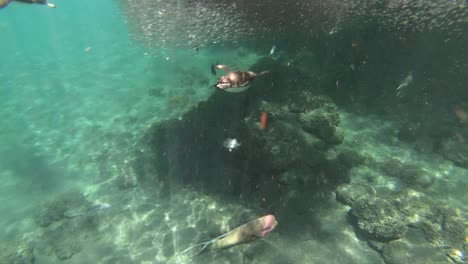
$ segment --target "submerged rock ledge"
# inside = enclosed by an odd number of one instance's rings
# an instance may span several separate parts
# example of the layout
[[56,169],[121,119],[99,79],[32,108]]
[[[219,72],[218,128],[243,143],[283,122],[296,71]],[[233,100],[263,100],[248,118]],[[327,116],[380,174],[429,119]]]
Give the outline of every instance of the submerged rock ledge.
[[[278,195],[288,186],[294,185],[306,187],[310,190],[318,189],[319,184],[321,191],[332,190],[340,183],[349,182],[348,171],[360,159],[358,154],[350,150],[344,150],[337,148],[343,139],[343,134],[339,127],[340,118],[337,108],[331,99],[326,96],[315,93],[316,86],[305,87],[297,82],[284,82],[289,79],[300,80],[302,73],[291,66],[282,65],[271,58],[263,58],[251,68],[254,72],[266,68],[272,73],[255,80],[251,88],[244,93],[234,94],[217,90],[206,101],[201,103],[180,117],[155,123],[150,126],[140,144],[138,156],[134,165],[136,169],[139,183],[153,192],[165,193],[177,190],[178,186],[185,185],[196,186],[210,192],[246,197],[253,197],[261,204],[266,203],[268,208],[274,208],[274,203],[285,199],[285,195]],[[229,138],[236,138],[242,146],[231,152],[223,147],[223,141]],[[267,117],[266,127],[262,128],[259,121],[261,113],[266,113]],[[289,173],[292,169],[301,173]]]

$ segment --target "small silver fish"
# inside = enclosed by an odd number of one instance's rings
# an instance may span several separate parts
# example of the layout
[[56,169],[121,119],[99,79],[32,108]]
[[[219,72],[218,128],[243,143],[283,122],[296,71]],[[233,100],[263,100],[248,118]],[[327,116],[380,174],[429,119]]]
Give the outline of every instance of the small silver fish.
[[397,95],[399,97],[403,97],[406,92],[405,90],[408,89],[405,87],[407,87],[412,83],[413,79],[413,77],[412,72],[409,72],[409,73],[400,85],[396,88],[397,92],[396,96]]
[[270,56],[273,55],[276,49],[276,47],[274,44],[271,49],[269,54]]
[[241,146],[241,144],[237,141],[238,140],[234,138],[234,139],[229,138],[227,139],[223,142],[223,146],[229,150],[231,152],[232,150],[237,148]]

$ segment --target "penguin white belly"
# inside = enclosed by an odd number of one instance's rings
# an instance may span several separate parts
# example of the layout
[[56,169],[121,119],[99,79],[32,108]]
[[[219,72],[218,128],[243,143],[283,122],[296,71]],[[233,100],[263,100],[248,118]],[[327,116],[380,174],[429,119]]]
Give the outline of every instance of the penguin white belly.
[[224,89],[227,92],[234,93],[238,93],[242,92],[246,90],[251,86],[250,82],[249,82],[246,84],[241,86],[237,86]]

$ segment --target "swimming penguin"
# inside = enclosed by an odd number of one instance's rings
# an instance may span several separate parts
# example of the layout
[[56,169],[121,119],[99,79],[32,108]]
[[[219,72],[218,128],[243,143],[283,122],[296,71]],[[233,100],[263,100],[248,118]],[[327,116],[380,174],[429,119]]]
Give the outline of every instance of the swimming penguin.
[[54,8],[57,6],[54,4],[50,3],[46,0],[0,0],[0,8],[6,7],[9,3],[13,1],[25,3],[30,4],[35,4],[46,5],[49,7]]
[[214,86],[220,89],[228,92],[232,92],[236,93],[245,91],[249,88],[252,80],[256,77],[265,74],[269,73],[269,71],[264,71],[257,73],[250,71],[234,71],[230,70],[227,66],[218,64],[211,65],[211,70],[213,74],[216,74],[216,68],[225,71],[226,74],[220,77],[217,82]]
[[224,249],[237,245],[250,242],[262,238],[276,227],[278,223],[273,215],[267,215],[260,218],[251,221],[243,225],[238,227],[227,233],[213,239],[209,241],[198,244],[188,248],[175,256],[178,256],[187,252],[194,248],[200,247],[201,248],[196,254],[189,258],[183,261],[186,261],[204,253],[211,252],[219,250]]

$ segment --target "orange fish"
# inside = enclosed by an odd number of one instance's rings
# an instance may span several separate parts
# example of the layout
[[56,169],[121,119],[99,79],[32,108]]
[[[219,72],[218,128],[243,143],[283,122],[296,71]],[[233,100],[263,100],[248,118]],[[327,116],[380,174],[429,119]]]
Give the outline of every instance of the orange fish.
[[260,121],[260,129],[263,130],[266,128],[267,120],[267,113],[263,111],[261,112]]

